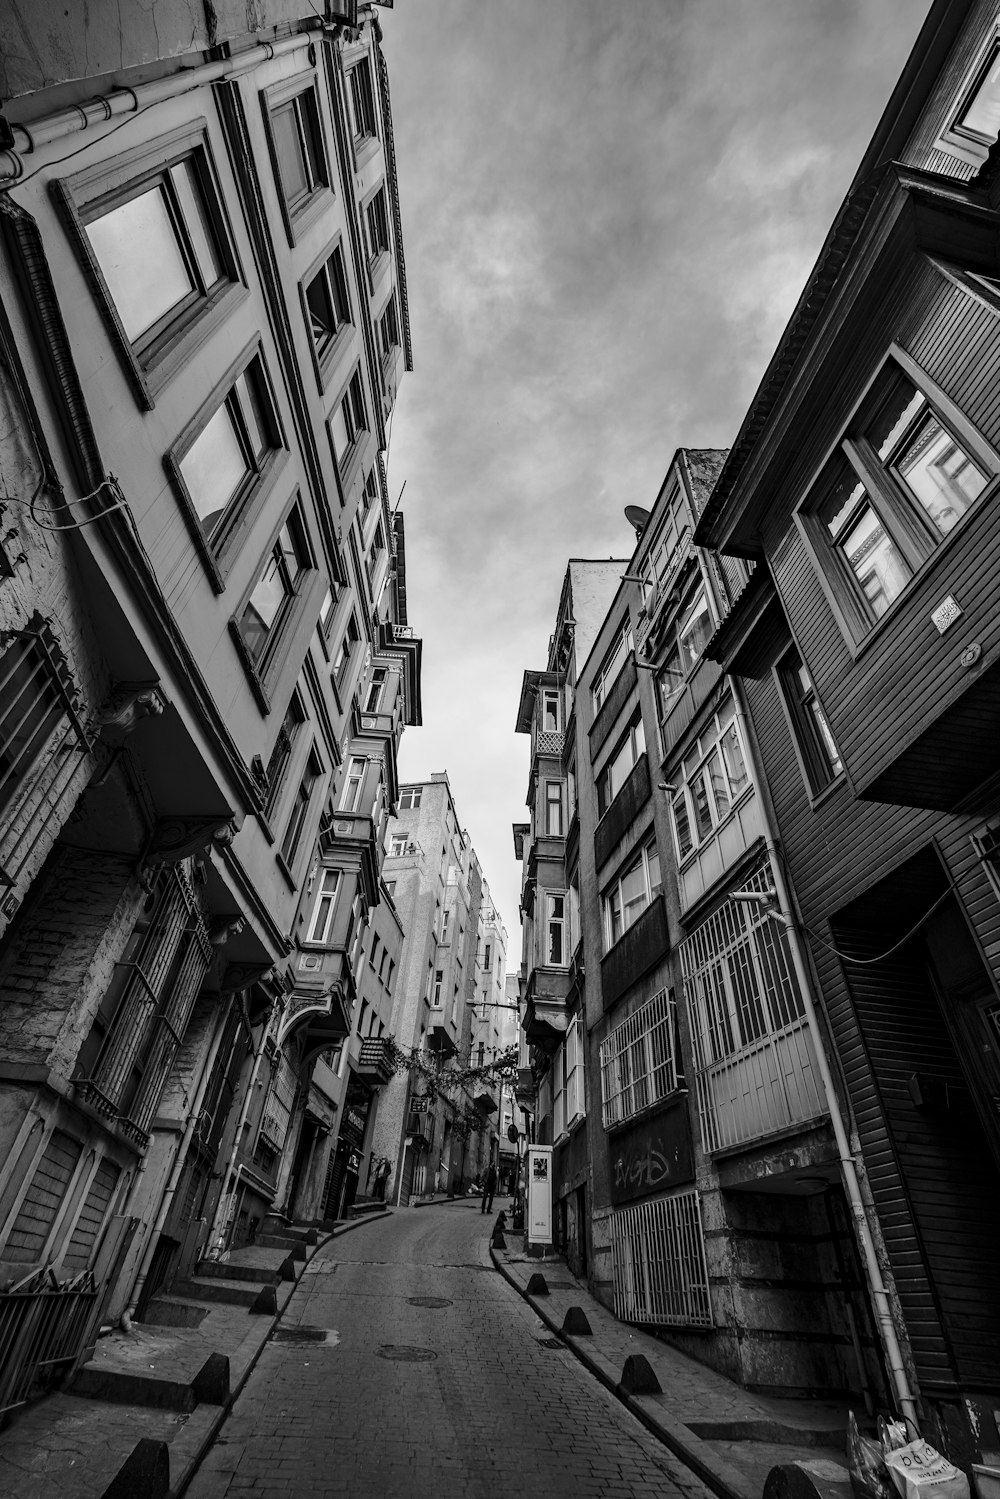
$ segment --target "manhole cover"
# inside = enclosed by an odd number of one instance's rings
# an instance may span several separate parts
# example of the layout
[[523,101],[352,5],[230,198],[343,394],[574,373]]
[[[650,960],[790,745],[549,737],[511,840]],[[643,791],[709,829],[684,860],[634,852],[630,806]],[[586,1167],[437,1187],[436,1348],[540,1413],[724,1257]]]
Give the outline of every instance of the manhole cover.
[[560,1340],[555,1338],[543,1338],[537,1340],[540,1347],[551,1350],[561,1350],[564,1346]]
[[272,1340],[277,1342],[292,1343],[317,1343],[326,1342],[328,1335],[328,1330],[309,1326],[278,1327],[272,1334]]
[[382,1345],[377,1351],[379,1357],[389,1360],[407,1362],[423,1362],[436,1360],[437,1354],[429,1349],[405,1345]]
[[440,1309],[453,1305],[453,1302],[449,1299],[437,1297],[413,1297],[407,1299],[409,1304],[416,1306],[435,1309]]

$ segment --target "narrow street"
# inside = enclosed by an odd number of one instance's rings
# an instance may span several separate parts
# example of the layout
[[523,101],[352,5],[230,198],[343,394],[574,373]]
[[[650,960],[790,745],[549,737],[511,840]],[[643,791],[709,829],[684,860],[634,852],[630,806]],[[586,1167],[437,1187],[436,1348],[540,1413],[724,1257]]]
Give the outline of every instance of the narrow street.
[[[487,1225],[476,1200],[400,1212],[333,1242],[310,1263],[276,1336],[266,1347],[220,1436],[186,1493],[190,1499],[287,1499],[348,1496],[352,1499],[492,1499],[504,1491],[530,1499],[566,1495],[590,1499],[681,1495],[707,1499],[709,1492],[586,1372],[568,1349],[546,1347],[551,1334],[490,1264]],[[324,1331],[323,1341],[307,1340],[307,1329]]]

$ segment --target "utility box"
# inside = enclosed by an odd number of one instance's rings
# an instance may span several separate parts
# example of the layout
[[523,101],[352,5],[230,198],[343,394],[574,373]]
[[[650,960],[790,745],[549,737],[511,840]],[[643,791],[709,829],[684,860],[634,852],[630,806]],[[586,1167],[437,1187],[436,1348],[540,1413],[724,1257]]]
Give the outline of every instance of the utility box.
[[527,1241],[529,1245],[551,1245],[553,1236],[552,1231],[552,1146],[531,1145],[527,1149],[526,1213]]

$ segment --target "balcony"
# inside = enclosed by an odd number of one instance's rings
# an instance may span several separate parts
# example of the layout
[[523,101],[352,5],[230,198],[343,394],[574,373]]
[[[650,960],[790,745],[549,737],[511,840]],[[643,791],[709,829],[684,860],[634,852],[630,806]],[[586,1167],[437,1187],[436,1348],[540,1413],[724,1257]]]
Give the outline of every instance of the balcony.
[[537,724],[533,724],[531,735],[531,760],[533,764],[540,755],[558,761],[561,766],[565,737],[563,733],[538,728]]
[[484,1115],[498,1111],[498,1103],[489,1089],[488,1085],[481,1081],[477,1081],[473,1086],[472,1090],[474,1107]]
[[444,1059],[454,1056],[458,1049],[456,1040],[453,1033],[454,1027],[446,1022],[442,1013],[438,1012],[432,1016],[426,1037],[426,1043],[429,1049]]
[[813,1038],[806,1022],[801,1020],[698,1070],[694,1078],[704,1147],[711,1154],[755,1141],[779,1131],[823,1117],[827,1112],[817,1069]]
[[637,684],[637,667],[634,653],[630,653],[624,665],[597,714],[589,732],[591,761],[598,755]]
[[388,1038],[375,1038],[369,1037],[361,1041],[358,1059],[354,1069],[357,1075],[372,1084],[377,1085],[388,1083],[395,1072]]
[[567,1001],[570,985],[569,970],[559,968],[539,967],[532,970],[526,986],[522,1028],[529,1042],[551,1055],[565,1037],[568,1023],[567,1012]]
[[643,753],[599,822],[595,835],[595,862],[598,869],[606,863],[651,795],[651,783],[648,756]]
[[623,996],[667,951],[669,946],[669,933],[666,913],[662,894],[658,894],[651,903],[602,960],[601,975],[603,1006],[606,1011]]

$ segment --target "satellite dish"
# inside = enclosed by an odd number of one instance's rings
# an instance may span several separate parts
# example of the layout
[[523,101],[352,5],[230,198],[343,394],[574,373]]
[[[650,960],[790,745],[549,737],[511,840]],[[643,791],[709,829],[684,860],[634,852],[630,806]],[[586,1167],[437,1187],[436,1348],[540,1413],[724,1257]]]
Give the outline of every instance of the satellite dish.
[[641,538],[644,529],[650,517],[650,510],[637,505],[631,504],[624,508],[625,519],[635,528],[637,538]]

